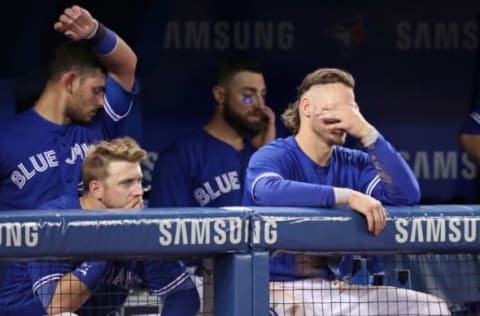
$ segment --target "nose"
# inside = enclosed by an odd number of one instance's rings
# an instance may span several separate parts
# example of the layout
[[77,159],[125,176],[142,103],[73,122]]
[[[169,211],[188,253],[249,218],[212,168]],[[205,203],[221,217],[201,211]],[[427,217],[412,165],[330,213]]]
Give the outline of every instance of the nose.
[[257,92],[254,96],[254,100],[255,100],[253,104],[251,105],[256,108],[260,108],[265,105],[265,103],[264,96],[262,94],[258,93]]
[[140,182],[138,182],[134,185],[132,194],[135,196],[143,196],[143,190],[142,183]]
[[99,95],[96,100],[97,108],[103,108],[104,106],[104,97],[103,95]]

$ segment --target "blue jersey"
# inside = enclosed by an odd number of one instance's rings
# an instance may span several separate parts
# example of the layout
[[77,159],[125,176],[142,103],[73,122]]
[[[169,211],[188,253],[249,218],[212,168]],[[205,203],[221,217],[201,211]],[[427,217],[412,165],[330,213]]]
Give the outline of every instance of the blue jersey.
[[[127,261],[109,261],[107,270],[100,275],[99,284],[89,290],[93,293],[86,302],[75,313],[81,316],[86,315],[115,315],[123,305],[131,289],[145,283],[151,293],[164,299],[168,293],[195,287],[182,265],[178,262],[139,261],[129,260]],[[61,262],[46,261],[42,262],[28,262],[32,285],[33,293],[40,298],[46,308],[49,304],[57,283],[64,274],[71,272],[82,281],[89,279],[91,273],[96,274],[94,262]]]
[[115,137],[120,129],[120,121],[127,115],[130,110],[134,94],[139,90],[137,84],[132,92],[125,91],[112,77],[107,76],[106,91],[104,102],[104,108],[99,110],[91,123],[85,125],[75,124],[58,125],[43,118],[33,109],[22,112],[0,123],[0,210],[25,209],[37,209],[41,203],[65,194],[69,195],[76,194],[79,185],[81,164],[90,145],[96,141]]
[[[86,284],[92,284],[92,274],[96,287],[90,289],[92,294],[89,298],[76,313],[80,315],[115,315],[125,301],[130,289],[139,285],[146,285],[152,294],[156,294],[163,299],[169,294],[182,290],[195,288],[193,281],[189,278],[184,266],[178,261],[169,262],[128,260],[118,261],[108,261],[108,268],[99,274],[95,265],[98,262],[68,261],[18,262],[9,263],[8,273],[3,287],[0,292],[0,315],[21,315],[38,316],[45,315],[45,308],[49,305],[57,283],[64,274],[71,272],[78,278]],[[53,210],[64,209],[81,209],[78,197],[64,196],[45,203],[40,208]],[[188,300],[188,304],[196,304],[197,297],[193,296]],[[178,312],[182,312],[182,307],[178,306]]]
[[236,206],[241,204],[243,189],[244,174],[248,161],[254,150],[249,141],[245,141],[245,148],[239,151],[228,144],[214,137],[202,129],[178,141],[160,154],[155,164],[152,180],[152,190],[149,197],[149,207],[158,207],[202,206],[209,207]]
[[[333,187],[348,188],[353,189],[374,197],[384,203],[394,205],[411,205],[419,202],[420,196],[419,184],[409,166],[385,139],[380,134],[377,140],[367,148],[367,152],[335,146],[330,160],[326,166],[320,166],[312,160],[301,150],[293,136],[283,139],[278,139],[260,148],[251,158],[246,174],[245,190],[243,200],[243,205],[318,207],[331,207],[335,206]],[[277,280],[291,279],[296,274],[294,270],[295,260],[294,256],[286,255],[272,258],[271,263],[272,279]]]

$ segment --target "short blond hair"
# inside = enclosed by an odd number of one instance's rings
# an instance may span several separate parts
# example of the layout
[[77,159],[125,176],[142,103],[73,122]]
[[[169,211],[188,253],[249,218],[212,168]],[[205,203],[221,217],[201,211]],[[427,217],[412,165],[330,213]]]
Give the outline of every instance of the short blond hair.
[[355,86],[355,82],[353,76],[346,71],[335,68],[320,68],[306,75],[297,89],[297,98],[294,102],[290,103],[288,107],[280,117],[289,131],[295,134],[298,132],[300,125],[300,118],[298,108],[301,97],[313,86],[318,85],[334,83],[341,83],[353,89]]
[[147,156],[147,152],[141,148],[135,140],[129,137],[123,137],[121,138],[117,138],[110,141],[101,141],[92,145],[89,149],[86,157],[82,165],[82,179],[84,192],[88,192],[89,188],[89,183],[93,180],[102,180],[108,177],[108,168],[111,162],[116,161],[125,161],[134,163],[143,161]]

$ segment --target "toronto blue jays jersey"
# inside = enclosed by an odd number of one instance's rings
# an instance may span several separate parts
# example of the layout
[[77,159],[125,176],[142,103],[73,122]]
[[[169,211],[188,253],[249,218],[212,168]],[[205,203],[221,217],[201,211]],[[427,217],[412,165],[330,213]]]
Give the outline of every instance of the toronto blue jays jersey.
[[155,164],[152,180],[152,189],[149,199],[149,207],[203,206],[210,207],[237,206],[241,204],[243,189],[244,173],[250,157],[254,150],[249,141],[245,141],[245,148],[239,151],[228,144],[214,137],[202,129],[187,136],[176,142],[160,154]]
[[132,92],[125,91],[112,77],[107,76],[106,89],[104,101],[104,108],[99,110],[91,123],[83,125],[79,124],[73,124],[59,125],[46,120],[33,109],[26,110],[0,123],[0,210],[13,209],[37,209],[39,204],[65,194],[76,194],[79,185],[81,164],[90,145],[96,141],[115,137],[120,129],[120,122],[129,113],[134,95],[139,91],[137,83]]
[[[419,185],[413,173],[408,165],[387,141],[380,134],[378,139],[364,151],[351,149],[339,146],[334,146],[332,154],[327,166],[320,166],[306,155],[298,145],[293,135],[283,139],[278,139],[264,146],[253,154],[247,169],[243,205],[330,207],[335,206],[333,187],[348,188],[353,189],[374,197],[384,203],[392,205],[411,205],[419,202],[420,196]],[[277,280],[293,279],[295,276],[293,255],[272,257],[271,264],[272,279]]]
[[[163,299],[168,295],[177,291],[195,288],[182,263],[175,261],[168,262],[127,260],[119,260],[107,262],[87,261],[56,261],[14,262],[10,263],[4,286],[0,291],[0,315],[21,315],[38,316],[45,315],[45,308],[49,305],[57,283],[65,274],[71,272],[79,279],[87,285],[92,294],[89,298],[76,313],[81,316],[108,315],[115,315],[126,300],[129,290],[140,285],[148,287],[150,293],[156,295]],[[43,204],[40,209],[81,209],[78,197],[74,196],[63,196]],[[192,296],[181,304],[196,304],[197,296]],[[176,310],[177,314],[188,315],[181,310],[186,307],[179,304]],[[100,273],[97,269],[103,269]]]
[[[130,261],[109,261],[106,271],[99,277],[100,279],[94,288],[89,288],[92,294],[79,310],[74,312],[79,315],[115,315],[123,305],[131,289],[145,283],[151,294],[164,298],[168,293],[194,287],[193,283],[180,262]],[[71,272],[83,282],[93,274],[97,277],[96,262],[59,262],[46,261],[42,262],[32,262],[28,263],[32,282],[33,293],[41,298],[45,308],[49,304],[57,283],[64,274]]]

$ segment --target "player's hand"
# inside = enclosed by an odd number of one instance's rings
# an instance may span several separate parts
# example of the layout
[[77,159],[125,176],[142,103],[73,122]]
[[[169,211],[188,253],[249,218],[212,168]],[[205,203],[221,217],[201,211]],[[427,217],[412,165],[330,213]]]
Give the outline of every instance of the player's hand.
[[326,122],[326,128],[330,130],[340,129],[343,130],[350,135],[356,138],[361,139],[366,136],[373,127],[362,115],[357,104],[343,104],[338,103],[334,104],[328,104],[323,106],[318,116],[322,121]]
[[144,205],[143,198],[141,197],[135,196],[129,199],[124,207],[124,208],[133,209],[140,209],[144,207]]
[[374,234],[374,235],[378,235],[384,228],[386,223],[387,214],[385,210],[380,201],[370,196],[364,194],[357,191],[353,191],[349,198],[348,202],[348,206],[354,210],[364,215],[367,221],[368,231]]
[[87,38],[89,36],[96,30],[98,23],[91,15],[88,11],[76,5],[65,9],[63,13],[60,16],[58,20],[54,25],[55,30],[62,33],[69,38],[73,40],[79,40]]
[[260,108],[265,116],[266,124],[263,131],[258,134],[252,138],[251,143],[254,148],[259,148],[269,142],[275,139],[276,137],[275,112],[268,106],[264,105]]

